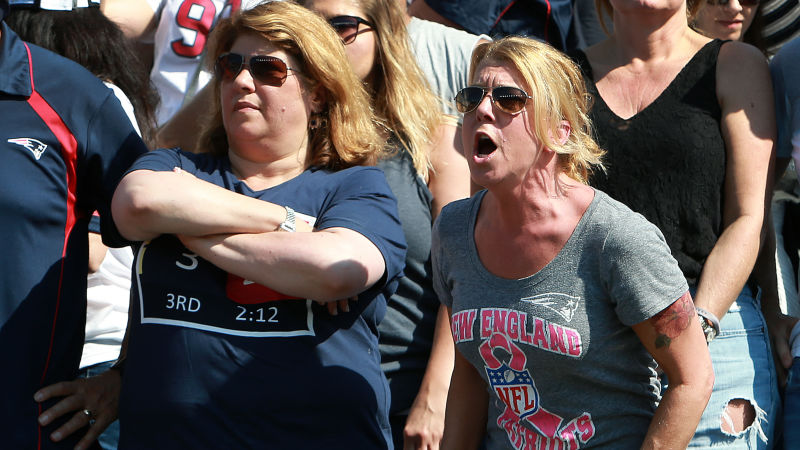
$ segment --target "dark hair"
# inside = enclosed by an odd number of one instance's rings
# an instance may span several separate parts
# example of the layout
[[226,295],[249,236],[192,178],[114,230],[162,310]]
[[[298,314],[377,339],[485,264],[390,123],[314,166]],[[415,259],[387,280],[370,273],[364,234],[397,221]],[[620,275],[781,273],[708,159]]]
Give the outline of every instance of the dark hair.
[[24,40],[57,53],[82,65],[103,81],[111,82],[122,90],[131,102],[143,140],[151,147],[155,142],[156,123],[155,110],[160,100],[157,92],[150,82],[149,74],[137,54],[131,41],[126,37],[118,26],[104,15],[97,7],[87,7],[77,8],[71,11],[58,11],[20,8],[14,7],[6,19],[6,23]]
[[755,16],[750,26],[743,36],[742,41],[756,47],[768,56],[770,55],[767,46],[763,31],[764,27],[763,8],[763,2],[759,2]]
[[[756,13],[749,27],[743,35],[741,41],[754,46],[767,56],[770,56],[767,46],[763,31],[764,29],[763,4],[764,0],[761,0],[756,7]],[[694,19],[701,7],[705,6],[708,0],[687,0],[687,12],[689,24],[693,29],[699,33],[703,34],[703,32],[697,28],[694,23]],[[718,3],[727,3],[727,1],[714,0],[716,1],[708,6]]]

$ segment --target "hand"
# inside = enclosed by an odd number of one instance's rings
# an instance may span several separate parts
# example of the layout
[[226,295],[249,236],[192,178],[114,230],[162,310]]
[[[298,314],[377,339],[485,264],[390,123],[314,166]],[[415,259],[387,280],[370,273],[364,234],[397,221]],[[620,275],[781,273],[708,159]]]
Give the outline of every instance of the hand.
[[781,386],[785,385],[787,371],[792,363],[792,355],[789,340],[792,328],[799,319],[776,312],[769,312],[765,311],[764,314],[771,340],[778,379]]
[[111,369],[95,377],[77,379],[73,381],[61,382],[42,388],[34,394],[34,400],[39,403],[55,397],[64,397],[58,403],[43,412],[38,419],[40,425],[45,426],[49,424],[54,420],[67,414],[73,413],[69,420],[51,434],[50,438],[57,442],[85,426],[89,426],[87,433],[82,437],[75,448],[79,450],[88,448],[106,428],[110,424],[117,419],[121,379],[119,371]]
[[317,303],[321,305],[326,307],[330,315],[335,316],[339,315],[338,314],[339,309],[345,313],[350,312],[349,302],[351,301],[355,302],[359,300],[357,296],[354,296],[349,298],[336,301],[326,302],[318,301]]
[[404,428],[404,450],[438,450],[443,435],[444,427],[445,410],[446,404],[435,406],[430,403],[427,399],[422,399],[423,395],[418,395],[411,409]]

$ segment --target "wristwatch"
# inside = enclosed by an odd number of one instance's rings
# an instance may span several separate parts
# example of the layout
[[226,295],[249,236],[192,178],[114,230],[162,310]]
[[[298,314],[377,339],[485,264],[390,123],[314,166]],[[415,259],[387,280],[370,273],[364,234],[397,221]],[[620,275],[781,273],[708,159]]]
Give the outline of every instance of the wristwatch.
[[699,321],[708,345],[718,336],[720,329],[719,321],[714,314],[702,308],[696,307]]
[[296,218],[295,211],[291,208],[287,206],[284,206],[287,214],[285,220],[279,226],[279,230],[290,232],[296,232]]

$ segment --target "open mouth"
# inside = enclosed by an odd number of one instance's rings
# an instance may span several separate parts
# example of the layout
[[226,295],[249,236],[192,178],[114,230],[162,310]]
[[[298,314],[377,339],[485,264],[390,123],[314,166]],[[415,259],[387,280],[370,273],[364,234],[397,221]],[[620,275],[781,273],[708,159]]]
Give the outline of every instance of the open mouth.
[[478,158],[488,158],[496,149],[497,151],[497,146],[491,138],[487,135],[482,133],[478,133],[475,138],[474,146],[475,152]]

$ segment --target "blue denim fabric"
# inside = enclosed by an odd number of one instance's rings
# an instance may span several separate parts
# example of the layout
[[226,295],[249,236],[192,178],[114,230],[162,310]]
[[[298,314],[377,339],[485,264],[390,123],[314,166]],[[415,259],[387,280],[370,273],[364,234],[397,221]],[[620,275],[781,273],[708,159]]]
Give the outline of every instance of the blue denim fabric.
[[[98,438],[98,441],[103,450],[116,450],[117,448],[119,437],[119,421],[113,421]],[[99,375],[111,368],[115,361],[108,361],[83,368],[80,372],[79,377],[86,378]]]
[[795,357],[788,374],[784,393],[783,416],[783,439],[784,449],[788,450],[800,447],[800,357]]
[[[766,324],[760,308],[760,295],[754,295],[754,291],[747,285],[720,322],[721,333],[709,346],[715,377],[714,389],[689,448],[722,449],[770,449],[774,446],[772,440],[780,415],[781,403]],[[732,399],[745,399],[755,404],[756,418],[752,425],[736,436],[722,431],[721,426],[726,405]]]

